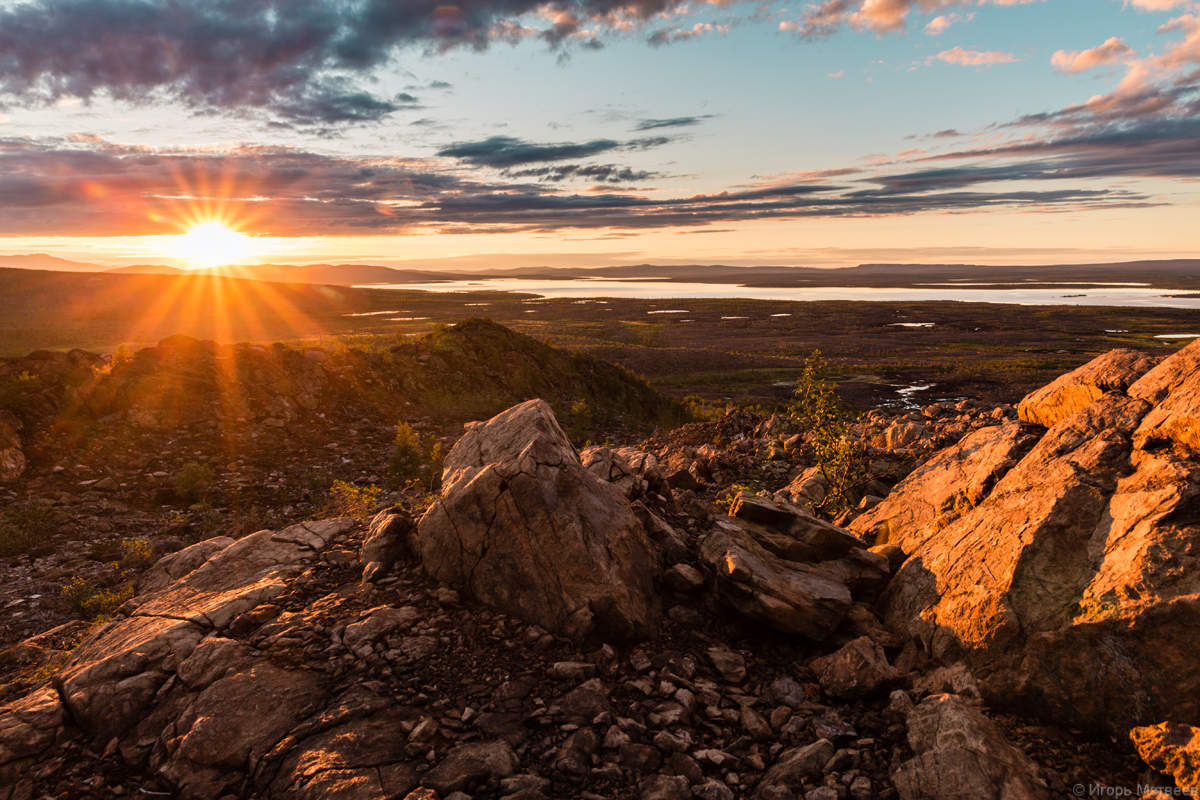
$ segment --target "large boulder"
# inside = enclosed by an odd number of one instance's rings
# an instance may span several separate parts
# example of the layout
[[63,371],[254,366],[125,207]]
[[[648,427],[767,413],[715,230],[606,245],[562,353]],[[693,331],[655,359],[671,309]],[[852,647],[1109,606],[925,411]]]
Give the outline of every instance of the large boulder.
[[908,738],[914,757],[901,765],[893,776],[893,782],[901,800],[1049,800],[1050,794],[1035,765],[1025,754],[1007,742],[999,728],[971,703],[956,695],[942,694],[928,697],[908,713]]
[[469,429],[446,457],[442,494],[420,520],[415,543],[425,570],[434,577],[467,590],[476,599],[550,629],[576,637],[594,631],[623,636],[645,636],[655,630],[656,618],[653,580],[657,570],[655,554],[623,491],[585,469],[546,402],[532,399]]
[[1050,427],[1080,411],[1109,391],[1124,391],[1155,365],[1157,359],[1139,351],[1128,349],[1116,349],[1100,356],[1026,396],[1018,406],[1018,417],[1025,422]]
[[[1175,444],[1185,444],[1189,429],[1184,405],[1169,407],[1168,399],[1185,393],[1200,360],[1192,346],[1161,363],[1124,392],[1110,391],[1056,424],[969,511],[947,523],[925,516],[900,521],[900,531],[888,534],[908,543],[909,557],[889,586],[883,601],[884,617],[893,630],[924,643],[932,655],[948,663],[963,657],[975,673],[986,696],[1011,702],[1023,700],[1042,713],[1124,735],[1129,728],[1174,715],[1200,719],[1200,674],[1193,668],[1200,655],[1200,527],[1194,510],[1200,503],[1200,466],[1187,447],[1160,447],[1155,436],[1142,436],[1148,419]],[[952,480],[953,469],[945,464],[946,480]]]

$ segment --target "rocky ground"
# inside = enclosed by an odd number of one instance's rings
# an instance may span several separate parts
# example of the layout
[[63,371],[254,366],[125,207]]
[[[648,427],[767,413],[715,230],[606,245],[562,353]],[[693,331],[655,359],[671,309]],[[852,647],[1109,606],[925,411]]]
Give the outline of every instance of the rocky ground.
[[[856,431],[869,446],[870,471],[843,512],[818,516],[829,486],[809,462],[807,435],[786,418],[735,412],[618,445],[575,448],[551,405],[531,400],[456,435],[438,495],[415,505],[412,489],[374,516],[312,519],[314,504],[272,505],[276,517],[256,533],[225,515],[159,546],[164,557],[124,568],[131,592],[102,623],[70,622],[10,645],[4,654],[7,702],[0,715],[0,799],[42,797],[535,798],[1045,798],[1158,786],[1196,787],[1200,691],[1195,687],[1195,594],[1194,448],[1200,351],[1192,346],[1162,362],[1128,350],[1111,353],[1028,396],[1018,408],[959,402],[866,417]],[[92,527],[108,522],[114,536],[148,529],[157,519],[116,477],[112,486],[74,493]],[[54,495],[60,460],[36,455],[9,499]],[[55,554],[4,559],[10,579],[50,558],[73,570],[89,559],[53,542]],[[282,476],[312,468],[282,435],[271,441]],[[363,425],[345,453],[386,449],[388,428]],[[10,625],[10,639],[66,617],[61,607]],[[163,439],[129,440],[130,454],[170,452]],[[382,457],[353,462],[362,482],[387,467]],[[190,458],[209,444],[186,440]],[[245,482],[261,491],[269,472]]]

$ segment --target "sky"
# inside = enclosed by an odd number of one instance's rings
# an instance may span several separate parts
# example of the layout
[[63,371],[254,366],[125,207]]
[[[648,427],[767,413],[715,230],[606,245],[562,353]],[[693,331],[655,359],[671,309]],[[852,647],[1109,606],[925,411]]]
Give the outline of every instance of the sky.
[[240,232],[242,260],[282,263],[333,261],[455,268],[643,263],[848,265],[868,261],[1054,263],[1200,256],[1200,3],[1192,0],[825,0],[809,3],[643,0],[465,0],[457,5],[417,0],[0,0],[0,254],[39,252],[101,264],[160,263],[197,266],[186,248],[214,229]]

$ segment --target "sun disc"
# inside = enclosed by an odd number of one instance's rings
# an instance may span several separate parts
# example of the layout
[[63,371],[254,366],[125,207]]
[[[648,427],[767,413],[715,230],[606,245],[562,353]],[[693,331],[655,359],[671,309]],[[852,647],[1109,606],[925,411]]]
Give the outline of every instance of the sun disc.
[[187,260],[193,268],[209,268],[243,263],[249,259],[253,252],[253,239],[245,234],[231,229],[218,221],[209,221],[195,225],[185,234],[175,237],[174,248],[177,256]]

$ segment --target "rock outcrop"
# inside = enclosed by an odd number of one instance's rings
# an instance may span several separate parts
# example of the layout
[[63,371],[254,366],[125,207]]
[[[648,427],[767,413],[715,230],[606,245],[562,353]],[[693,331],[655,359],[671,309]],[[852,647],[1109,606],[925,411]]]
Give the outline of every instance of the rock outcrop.
[[914,707],[908,716],[908,738],[914,757],[903,764],[893,776],[893,782],[901,800],[1049,800],[1050,794],[1036,767],[1027,756],[1007,742],[998,728],[970,702],[956,695],[941,694],[930,696]]
[[1190,725],[1166,723],[1140,727],[1130,731],[1130,738],[1142,759],[1157,772],[1170,776],[1179,788],[1194,796],[1200,789],[1200,729]]
[[1023,399],[1017,407],[1020,420],[1048,428],[1084,409],[1108,391],[1123,392],[1156,364],[1157,359],[1144,353],[1128,349],[1118,349],[1102,355],[1073,371],[1065,374]]
[[[1185,396],[1200,364],[1200,347],[1194,343],[1135,380],[1137,370],[1152,363],[1129,355],[1105,356],[1077,371],[1095,385],[1128,385],[1128,393],[1111,390],[1053,424],[1029,452],[1020,457],[1016,431],[974,434],[998,437],[980,459],[985,480],[977,484],[981,497],[961,515],[877,511],[855,527],[902,543],[909,556],[888,589],[883,603],[887,622],[896,632],[924,643],[934,657],[949,662],[965,657],[987,696],[1012,702],[1025,697],[1041,712],[1120,733],[1175,713],[1200,718],[1200,676],[1188,666],[1200,658],[1200,640],[1179,632],[1200,627],[1200,529],[1193,510],[1200,499],[1200,468],[1187,447],[1190,425]],[[952,449],[912,476],[891,508],[923,491],[944,507],[948,493],[935,490],[939,483],[954,484],[963,455]],[[1115,384],[1103,384],[1097,373],[1116,363],[1120,368]],[[1040,419],[1054,419],[1060,412],[1041,411]]]
[[849,527],[851,531],[873,537],[876,544],[893,543],[910,553],[918,550],[929,537],[974,507],[989,494],[995,484],[1033,445],[1037,436],[1016,421],[982,428],[965,436],[956,444],[944,449],[916,469],[891,491],[884,500],[854,520]]
[[656,556],[624,493],[585,469],[545,401],[526,402],[468,430],[446,457],[442,495],[420,520],[415,543],[424,568],[436,578],[464,589],[474,598],[555,631],[580,636],[597,630],[624,637],[649,635],[656,626],[654,586]]

